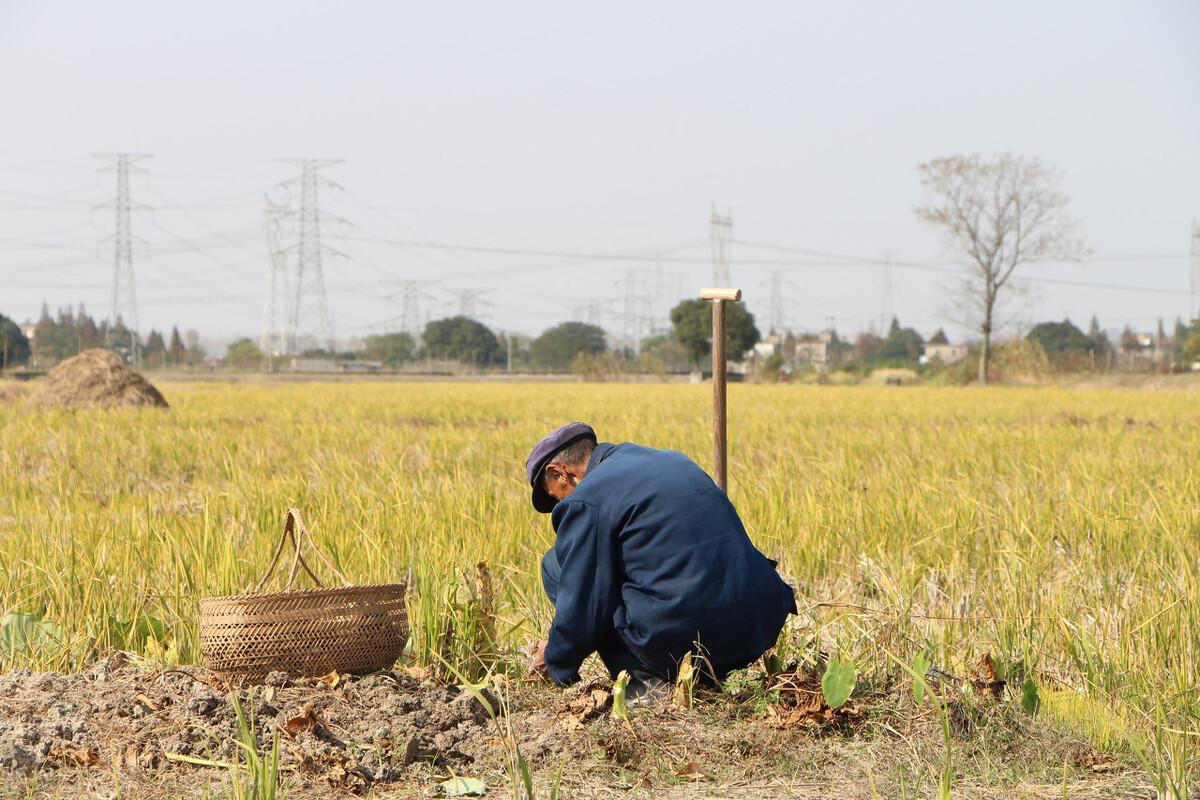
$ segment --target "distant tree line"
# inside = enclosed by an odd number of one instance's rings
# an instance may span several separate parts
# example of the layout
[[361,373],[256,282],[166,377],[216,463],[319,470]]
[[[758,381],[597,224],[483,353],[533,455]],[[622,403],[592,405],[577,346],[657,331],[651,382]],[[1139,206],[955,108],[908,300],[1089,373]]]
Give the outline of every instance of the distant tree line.
[[81,304],[77,309],[62,306],[53,317],[47,305],[43,304],[38,321],[33,325],[32,337],[25,336],[20,325],[0,313],[0,351],[5,367],[20,366],[33,363],[40,367],[51,366],[84,350],[96,347],[117,350],[128,358],[136,351],[140,364],[149,367],[181,366],[198,363],[205,356],[198,344],[198,335],[194,330],[181,337],[178,327],[173,327],[166,337],[159,330],[151,329],[144,339],[134,334],[119,317],[111,326],[108,320],[96,321]]
[[[679,372],[700,366],[711,351],[711,305],[703,300],[689,300],[679,303],[671,312],[672,332],[656,334],[637,343],[637,347],[612,347],[602,327],[579,321],[562,322],[532,338],[498,334],[479,321],[460,315],[429,321],[419,339],[404,331],[367,335],[360,350],[346,353],[320,349],[303,351],[301,358],[374,361],[392,370],[420,360],[451,361],[484,370],[508,365],[519,371],[572,372],[594,376],[627,372]],[[729,305],[727,321],[730,359],[741,359],[761,338],[753,317],[740,302]],[[244,337],[230,344],[224,362],[237,369],[257,370],[267,365],[267,357],[253,340]]]

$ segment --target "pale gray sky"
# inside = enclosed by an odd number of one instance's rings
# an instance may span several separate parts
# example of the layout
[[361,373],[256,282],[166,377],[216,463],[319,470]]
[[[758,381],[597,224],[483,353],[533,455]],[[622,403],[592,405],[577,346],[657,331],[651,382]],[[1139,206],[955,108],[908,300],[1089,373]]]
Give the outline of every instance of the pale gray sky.
[[[938,236],[913,218],[920,194],[915,168],[922,160],[958,152],[1012,150],[1057,166],[1095,262],[1039,266],[1027,274],[1059,280],[1158,288],[1158,293],[1040,283],[1017,309],[1026,320],[1099,317],[1106,327],[1146,327],[1187,313],[1189,226],[1200,213],[1200,8],[1197,2],[797,3],[543,3],[69,2],[0,0],[0,311],[19,319],[36,316],[39,305],[84,302],[97,316],[108,314],[111,256],[95,242],[112,231],[112,212],[90,210],[112,194],[111,175],[96,174],[95,151],[152,152],[133,196],[158,210],[136,216],[133,230],[150,243],[136,265],[142,329],[180,324],[212,335],[259,334],[268,266],[262,226],[263,193],[291,173],[276,157],[344,157],[327,175],[346,189],[324,196],[322,206],[353,223],[328,241],[350,257],[326,264],[326,283],[339,337],[362,334],[401,312],[396,281],[428,280],[425,313],[456,312],[455,289],[481,288],[478,314],[495,327],[535,333],[597,300],[619,334],[627,271],[654,296],[654,253],[666,255],[659,284],[663,304],[708,283],[709,204],[733,208],[733,278],[764,325],[770,316],[770,271],[781,268],[787,325],[817,329],[830,317],[846,332],[872,325],[881,313],[882,269],[751,246],[750,242],[876,258],[946,262]],[[949,317],[941,273],[896,268],[893,304],[901,319],[928,334]],[[379,239],[536,251],[632,254],[645,260],[628,262],[416,248]]]

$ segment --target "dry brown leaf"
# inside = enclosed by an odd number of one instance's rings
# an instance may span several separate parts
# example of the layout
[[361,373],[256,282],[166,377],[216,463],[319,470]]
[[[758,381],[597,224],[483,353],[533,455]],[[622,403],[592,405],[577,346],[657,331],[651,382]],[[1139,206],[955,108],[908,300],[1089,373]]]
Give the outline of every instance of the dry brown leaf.
[[1075,762],[1078,766],[1087,768],[1096,773],[1105,773],[1117,771],[1120,767],[1112,755],[1098,751],[1093,748],[1080,748],[1072,754]]
[[681,661],[674,687],[673,702],[676,707],[684,709],[691,709],[695,682],[694,667],[691,654],[685,654]]
[[342,677],[336,669],[323,676],[321,676],[319,680],[331,689],[336,688],[340,682]]
[[702,771],[699,762],[692,760],[681,765],[676,771],[676,775],[681,778],[692,781],[702,780],[706,777]]
[[299,714],[288,718],[280,727],[283,732],[292,738],[302,732],[309,732],[313,731],[322,724],[320,719],[315,712],[312,703],[308,702],[302,708]]
[[138,693],[135,698],[135,701],[146,707],[150,712],[157,712],[161,706],[143,693]]
[[415,666],[409,666],[401,670],[402,674],[406,675],[422,682],[429,680],[432,674],[428,668]]
[[353,760],[344,756],[332,755],[322,760],[327,766],[327,770],[322,776],[323,780],[330,785],[344,789],[354,793],[359,793],[369,785],[370,779],[358,764]]
[[801,727],[813,728],[827,724],[835,719],[833,710],[823,706],[815,708],[803,708],[779,709],[771,706],[771,726],[780,729],[789,729]]
[[990,652],[985,652],[980,658],[977,664],[975,677],[970,683],[984,696],[1000,699],[1006,684],[999,676],[993,659]]
[[612,696],[609,690],[598,684],[592,684],[583,688],[578,695],[568,700],[560,712],[581,723],[590,718],[600,715],[611,706]]
[[49,752],[48,757],[54,759],[75,764],[79,766],[90,766],[98,763],[100,759],[97,753],[89,748],[74,748],[63,745],[56,747]]

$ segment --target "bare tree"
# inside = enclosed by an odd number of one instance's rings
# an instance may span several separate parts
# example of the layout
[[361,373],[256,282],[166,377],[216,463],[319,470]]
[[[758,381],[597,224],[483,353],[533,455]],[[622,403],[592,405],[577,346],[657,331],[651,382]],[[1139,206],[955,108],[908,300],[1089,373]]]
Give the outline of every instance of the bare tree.
[[1006,153],[986,159],[978,155],[943,157],[918,166],[921,183],[927,194],[927,203],[916,209],[917,217],[942,229],[949,248],[960,252],[969,259],[970,272],[967,283],[970,298],[977,311],[982,338],[979,365],[979,382],[986,385],[997,300],[1020,265],[1049,260],[1076,260],[1086,255],[1087,248],[1075,233],[1075,225],[1067,213],[1068,198],[1058,190],[1058,175],[1038,160]]

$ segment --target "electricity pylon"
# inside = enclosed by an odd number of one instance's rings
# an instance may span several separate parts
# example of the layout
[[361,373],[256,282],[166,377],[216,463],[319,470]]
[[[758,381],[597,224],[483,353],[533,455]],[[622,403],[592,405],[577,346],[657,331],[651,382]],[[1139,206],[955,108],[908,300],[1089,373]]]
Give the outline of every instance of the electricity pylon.
[[131,199],[129,176],[132,172],[145,172],[135,164],[153,157],[148,154],[113,153],[95,155],[109,162],[100,172],[114,172],[116,176],[116,194],[114,199],[96,207],[115,209],[115,224],[114,233],[100,242],[113,242],[113,265],[110,314],[107,334],[110,344],[118,320],[122,321],[131,332],[130,351],[135,365],[139,359],[139,345],[138,336],[139,326],[133,258],[133,245],[135,241],[145,243],[143,239],[133,236],[131,228],[131,212],[150,208]]

